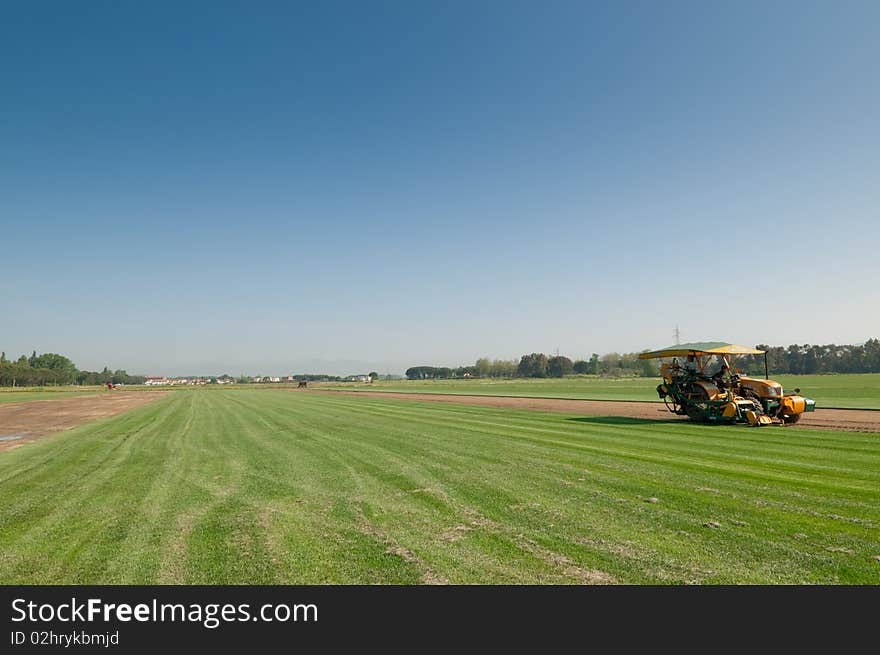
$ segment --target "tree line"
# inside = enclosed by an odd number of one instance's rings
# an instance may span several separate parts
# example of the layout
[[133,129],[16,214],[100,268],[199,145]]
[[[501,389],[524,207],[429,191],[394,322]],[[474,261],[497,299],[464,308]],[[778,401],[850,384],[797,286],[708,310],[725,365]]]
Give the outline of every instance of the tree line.
[[603,356],[593,353],[589,360],[576,360],[560,355],[549,356],[543,353],[532,353],[521,356],[520,361],[483,358],[478,359],[473,366],[452,367],[415,366],[406,370],[405,375],[409,380],[472,378],[557,378],[575,374],[588,375],[602,375],[612,377],[635,376],[654,376],[658,374],[656,364],[650,360],[638,360],[638,353],[610,353]]
[[8,359],[5,352],[0,353],[0,386],[38,386],[75,384],[79,385],[116,384],[142,384],[146,379],[142,376],[130,375],[124,370],[111,371],[107,366],[101,372],[79,370],[68,357],[55,353],[45,353],[38,355],[35,350],[30,357],[23,355],[16,360]]
[[[826,345],[794,344],[787,346],[770,346],[760,343],[756,348],[767,352],[767,360],[769,371],[776,374],[864,373],[880,373],[880,340],[873,338],[860,345],[840,345],[830,344]],[[753,372],[763,371],[763,355],[743,357],[743,367]]]
[[[574,374],[613,377],[654,377],[659,374],[656,360],[639,360],[639,352],[621,353],[613,352],[600,356],[594,352],[589,360],[573,360],[565,356],[534,353],[523,355],[519,361],[479,358],[473,366],[452,367],[415,366],[408,369],[405,374],[408,379],[501,378],[556,378]],[[873,338],[860,345],[806,345],[772,346],[760,344],[755,347],[767,352],[769,372],[776,374],[867,373],[880,373],[880,340]],[[756,373],[764,369],[763,355],[742,356],[737,361],[737,367]]]

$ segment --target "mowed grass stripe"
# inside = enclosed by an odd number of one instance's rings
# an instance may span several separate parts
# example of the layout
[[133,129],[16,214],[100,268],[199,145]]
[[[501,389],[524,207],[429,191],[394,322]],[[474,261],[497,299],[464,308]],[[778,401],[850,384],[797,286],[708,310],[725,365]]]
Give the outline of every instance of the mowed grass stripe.
[[323,419],[325,421],[327,420],[327,416],[325,411]]
[[[825,466],[815,462],[815,449],[828,453],[830,444],[825,443],[825,436],[839,433],[825,433],[820,440],[810,439],[810,434],[796,428],[786,428],[786,441],[772,441],[771,433],[782,433],[780,428],[752,429],[741,426],[697,426],[684,422],[673,424],[666,422],[657,424],[637,419],[618,419],[596,420],[594,434],[608,434],[614,443],[626,443],[632,434],[631,427],[637,425],[653,431],[652,443],[664,452],[673,449],[682,454],[689,452],[703,452],[706,445],[711,445],[714,452],[752,460],[758,457],[756,451],[766,453],[768,459],[781,463],[797,463],[797,459],[781,460],[780,456],[805,455],[810,469],[822,470]],[[502,423],[487,420],[483,409],[474,413],[475,419],[460,418],[460,425],[484,425],[494,428],[501,426],[512,427],[520,425],[528,432],[535,432],[534,413],[528,410],[495,410],[495,414],[505,417]],[[373,413],[377,416],[393,416],[410,420],[417,416],[427,418],[433,415],[437,421],[442,421],[445,413],[429,403],[422,403],[413,408],[400,408],[400,401],[390,401],[398,406],[373,404],[381,409]],[[835,459],[839,462],[852,461],[856,467],[852,471],[864,469],[864,461],[873,459],[880,463],[875,447],[868,440],[878,441],[875,435],[865,439],[866,446],[858,450],[845,447],[835,447]],[[579,426],[554,424],[553,429],[539,429],[543,433],[563,436],[579,430]],[[683,437],[683,430],[700,436],[700,448],[695,451],[689,441]],[[592,423],[592,418],[567,415],[569,421]],[[767,436],[766,440],[748,437],[760,433]],[[838,462],[832,469],[844,471]],[[641,440],[637,435],[635,441],[641,444]],[[519,423],[515,420],[518,416],[523,420]],[[365,414],[372,411],[365,408]]]
[[[774,505],[787,508],[791,511],[798,507],[810,516],[815,515],[816,511],[809,502],[801,503],[807,497],[801,490],[801,485],[793,486],[784,494],[778,493],[778,486],[760,486],[751,481],[744,485],[739,476],[729,476],[732,481],[736,482],[741,490],[736,494],[749,499],[749,502],[758,502],[764,505]],[[876,516],[875,505],[876,493],[868,493],[865,500],[859,501],[848,497],[832,498],[826,492],[823,496],[824,504],[820,505],[822,510],[837,520],[872,525],[872,519],[867,517]],[[630,473],[625,473],[627,467],[621,465],[621,458],[614,458],[607,462],[603,462],[601,457],[597,459],[601,466],[610,468],[618,478],[626,478],[630,481],[656,481],[669,486],[669,480],[664,480],[663,475],[657,475],[658,471],[652,470],[646,471],[638,466],[629,468]],[[700,477],[705,472],[691,468],[681,480],[688,493],[693,493],[695,489],[699,489],[698,483],[701,479],[706,484],[711,481],[718,487],[717,481],[712,478]],[[680,462],[669,469],[673,473],[680,467]],[[729,484],[724,487],[729,495],[731,488]],[[596,467],[592,467],[595,474]],[[653,467],[659,469],[663,467]]]
[[[632,425],[603,424],[586,428],[592,439],[587,444],[575,436],[574,440],[546,439],[542,442],[568,447],[591,450],[658,463],[662,463],[671,457],[678,461],[686,461],[696,465],[708,465],[715,468],[721,465],[739,474],[747,473],[753,463],[765,476],[771,468],[779,480],[794,479],[800,482],[804,476],[813,475],[822,482],[835,484],[829,473],[839,474],[838,484],[850,489],[865,488],[872,492],[880,482],[880,470],[871,467],[873,462],[880,465],[877,449],[855,458],[835,451],[835,464],[818,463],[822,461],[790,458],[797,453],[796,439],[809,440],[813,435],[808,431],[786,428],[791,446],[788,450],[754,441],[748,444],[739,443],[736,438],[746,430],[754,434],[759,430],[729,426],[698,426],[685,423],[668,427],[633,420]],[[501,422],[460,417],[458,423],[459,428],[484,426],[489,435],[502,426],[507,429],[505,436],[512,436],[519,432],[532,441],[539,441],[536,435],[572,436],[586,432],[574,425],[560,426],[556,421],[553,428],[537,427],[533,416],[526,418],[522,425],[512,421]],[[414,409],[401,409],[392,405],[381,405],[391,401],[376,401],[371,405],[382,409],[376,410],[365,407],[361,414],[393,417],[412,422],[418,417],[425,423],[438,427],[444,424],[444,412],[425,403]],[[727,433],[727,438],[707,443],[704,437],[710,431]],[[631,429],[634,424],[651,431],[651,441],[645,441],[642,430],[635,432]],[[693,434],[699,438],[698,442],[687,441],[686,434]],[[842,466],[839,461],[851,460],[853,466]],[[499,410],[521,415],[523,411]],[[567,416],[569,421],[579,421],[579,417]],[[789,471],[797,477],[781,475]],[[712,447],[707,457],[707,445]],[[822,452],[828,454],[830,450],[826,447]],[[628,450],[621,446],[635,446]],[[424,420],[433,415],[431,422]],[[659,457],[651,453],[663,453]]]
[[177,392],[152,404],[0,455],[0,510],[0,582],[372,583],[465,582],[880,582],[880,495],[876,481],[880,448],[870,435],[805,431],[743,431],[685,425],[588,423],[559,414],[257,390]]
[[[273,540],[274,561],[291,579],[312,582],[350,582],[353,578],[365,582],[418,582],[422,579],[416,566],[390,553],[386,544],[365,528],[357,503],[348,503],[360,478],[350,463],[325,443],[318,443],[314,435],[300,423],[287,422],[274,426],[269,419],[273,408],[261,407],[259,412],[247,418],[253,410],[245,403],[238,407],[243,429],[251,430],[260,425],[263,442],[259,452],[269,457],[270,462],[262,462],[252,470],[258,471],[253,482],[269,500],[266,521],[281,530],[282,534]],[[277,481],[295,476],[296,485],[294,489],[279,487]],[[267,465],[278,473],[277,477],[268,478],[261,473]]]
[[[849,497],[846,497],[846,501],[843,506],[848,508],[854,505],[863,510],[871,510],[876,509],[872,502],[867,503],[863,502],[853,503]],[[876,488],[870,485],[866,494],[868,501],[872,501],[876,499]],[[804,494],[797,490],[787,495],[797,498],[803,498]],[[637,474],[641,479],[649,478],[642,469],[637,469]],[[613,459],[615,469],[622,470],[619,464],[619,458]],[[854,518],[854,522],[870,522],[863,518]],[[756,489],[752,483],[749,488],[754,491]],[[697,426],[692,426],[698,431],[702,429]],[[557,442],[556,443],[569,444],[569,442]],[[772,492],[776,487],[769,487]],[[689,481],[693,481],[693,477],[689,477]],[[799,484],[797,489],[802,488]],[[847,517],[840,517],[845,520]],[[486,434],[491,437],[491,433]],[[738,474],[742,471],[736,471]],[[762,502],[770,502],[766,500]]]
[[[338,442],[349,441],[345,446],[349,452],[347,459],[357,464],[357,472],[353,474],[361,493],[355,497],[361,520],[369,524],[368,531],[390,547],[392,554],[403,550],[408,560],[421,559],[424,570],[421,581],[440,578],[431,569],[432,552],[430,548],[438,537],[432,528],[438,520],[448,520],[457,515],[459,524],[479,516],[475,510],[466,508],[462,511],[454,507],[447,496],[441,492],[436,479],[425,472],[425,465],[431,461],[425,458],[413,466],[392,452],[384,451],[377,457],[361,458],[350,451],[358,446],[357,442],[347,440],[343,430]],[[502,580],[511,574],[510,567],[514,561],[520,566],[527,565],[535,580],[567,581],[552,566],[517,547],[509,535],[490,535],[495,548],[504,548],[507,554],[503,562],[486,562],[481,565],[482,576],[497,575]],[[365,499],[367,491],[386,498],[388,504],[394,505],[394,500],[404,498],[411,504],[416,504],[429,516],[430,521],[420,533],[413,534],[411,529],[402,540],[396,540],[376,524],[395,514],[384,507],[375,511]],[[457,558],[458,567],[470,563],[474,559],[481,560],[481,552],[474,552],[468,557]],[[312,434],[330,439],[333,431],[311,427]],[[400,513],[411,518],[408,526],[397,526],[397,530],[411,526],[415,520],[413,511],[403,508]],[[321,423],[331,422],[333,417],[324,411],[321,415]],[[377,460],[394,464],[390,470],[373,462]],[[372,486],[379,488],[373,493],[364,481],[372,481]],[[399,546],[400,541],[406,542],[410,548]],[[447,523],[453,529],[458,523]],[[483,493],[486,499],[490,493]]]

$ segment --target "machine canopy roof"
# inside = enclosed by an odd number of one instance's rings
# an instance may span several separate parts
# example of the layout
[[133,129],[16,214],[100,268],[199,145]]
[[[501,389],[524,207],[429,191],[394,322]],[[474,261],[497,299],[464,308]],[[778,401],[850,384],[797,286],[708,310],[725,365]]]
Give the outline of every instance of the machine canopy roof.
[[725,355],[763,354],[765,351],[729,343],[721,342],[704,342],[700,343],[688,343],[671,346],[663,349],[641,353],[638,359],[649,359],[669,357],[683,357],[689,354],[700,355],[708,355],[712,354]]

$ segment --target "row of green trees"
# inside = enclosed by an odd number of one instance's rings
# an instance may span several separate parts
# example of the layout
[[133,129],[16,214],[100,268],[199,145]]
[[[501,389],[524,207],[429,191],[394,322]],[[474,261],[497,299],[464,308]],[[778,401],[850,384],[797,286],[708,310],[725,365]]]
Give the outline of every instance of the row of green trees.
[[79,371],[76,380],[76,384],[83,385],[101,385],[109,383],[116,385],[120,384],[125,385],[135,385],[144,384],[146,377],[138,375],[130,375],[124,370],[120,369],[112,371],[106,366],[102,371],[98,372],[88,371]]
[[123,370],[112,371],[106,367],[100,372],[80,371],[69,358],[55,353],[37,354],[35,350],[30,357],[23,355],[16,360],[8,359],[5,352],[0,353],[0,386],[36,386],[76,384],[83,385],[90,385],[111,383],[116,384],[143,384],[145,377],[129,375]]
[[406,377],[411,380],[434,379],[442,379],[473,376],[472,367],[462,367],[454,369],[447,367],[419,366],[407,368],[405,373]]
[[651,360],[638,360],[638,353],[610,353],[603,356],[593,353],[589,360],[572,360],[565,356],[557,355],[549,357],[542,353],[533,353],[528,355],[523,355],[516,367],[516,376],[537,378],[560,377],[575,374],[601,375],[613,377],[632,376],[654,377],[658,374],[657,365]]
[[[766,351],[769,371],[776,374],[858,373],[880,373],[880,340],[873,338],[860,345],[838,345],[832,344],[824,345],[794,344],[787,346],[771,346],[758,344],[755,348]],[[763,370],[763,354],[742,359],[745,368],[756,371]]]
[[456,368],[427,366],[417,366],[407,369],[405,374],[408,379],[442,379],[475,377],[488,378],[503,378],[526,377],[537,378],[560,377],[575,374],[587,374],[619,377],[624,376],[654,376],[658,374],[656,364],[650,360],[638,360],[638,353],[610,353],[601,357],[595,352],[589,360],[573,360],[568,357],[559,355],[549,356],[543,353],[531,353],[521,357],[519,361],[482,358],[478,359],[473,366],[465,366]]

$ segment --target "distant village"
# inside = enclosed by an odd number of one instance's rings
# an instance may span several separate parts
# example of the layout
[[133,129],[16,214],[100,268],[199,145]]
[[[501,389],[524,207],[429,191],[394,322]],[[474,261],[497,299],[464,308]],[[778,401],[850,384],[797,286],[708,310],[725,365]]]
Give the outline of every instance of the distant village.
[[147,376],[143,384],[149,386],[170,386],[185,385],[196,386],[216,384],[223,385],[238,384],[297,383],[305,381],[325,381],[370,383],[378,376],[365,374],[359,374],[346,376],[310,375],[264,376],[241,376],[237,378],[227,375],[204,377],[181,377]]

